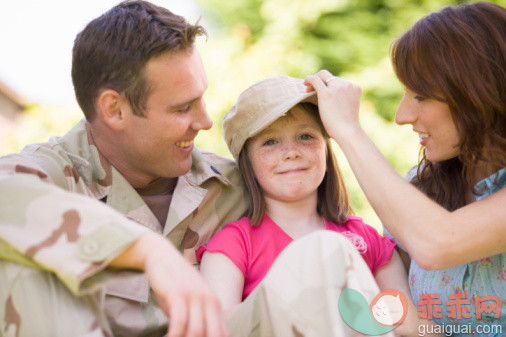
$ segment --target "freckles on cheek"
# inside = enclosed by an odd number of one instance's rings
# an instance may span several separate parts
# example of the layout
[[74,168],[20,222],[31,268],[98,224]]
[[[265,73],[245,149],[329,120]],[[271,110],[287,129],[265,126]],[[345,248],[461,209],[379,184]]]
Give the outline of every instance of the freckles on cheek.
[[252,161],[252,165],[255,172],[257,174],[261,172],[265,173],[266,172],[270,171],[275,165],[275,158],[264,151],[258,151],[255,155],[255,160]]
[[256,163],[255,167],[256,166],[262,170],[266,171],[265,170],[270,168],[274,164],[273,159],[268,156],[262,155],[260,155],[257,159]]
[[312,144],[306,148],[306,155],[316,161],[326,161],[326,153],[327,153],[325,145],[317,144]]

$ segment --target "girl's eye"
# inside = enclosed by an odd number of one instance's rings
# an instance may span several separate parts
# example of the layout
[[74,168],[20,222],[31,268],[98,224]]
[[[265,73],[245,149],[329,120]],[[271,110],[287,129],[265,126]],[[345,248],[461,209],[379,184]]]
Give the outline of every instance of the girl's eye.
[[424,101],[426,98],[422,96],[418,95],[414,96],[414,99],[419,102]]
[[302,134],[299,138],[299,139],[304,140],[309,140],[313,138],[311,135],[307,134]]
[[269,139],[267,140],[262,144],[265,146],[270,146],[275,144],[277,142],[273,139]]

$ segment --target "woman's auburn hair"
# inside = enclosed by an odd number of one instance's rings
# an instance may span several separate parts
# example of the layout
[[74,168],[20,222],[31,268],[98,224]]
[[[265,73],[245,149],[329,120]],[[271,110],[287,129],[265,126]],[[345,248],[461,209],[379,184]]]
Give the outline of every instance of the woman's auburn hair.
[[465,205],[465,192],[476,183],[475,179],[478,167],[485,164],[489,170],[496,171],[506,166],[506,113],[505,109],[506,85],[506,8],[485,1],[457,6],[448,6],[419,20],[414,26],[393,43],[391,50],[391,57],[394,70],[399,80],[409,89],[423,96],[447,103],[458,131],[460,152],[457,157],[441,162],[429,162],[422,147],[417,175],[411,182],[421,189],[430,197],[450,210],[454,210]]
[[[309,103],[299,103],[300,106],[311,114],[317,121],[325,137],[326,149],[326,173],[323,180],[318,188],[317,212],[327,220],[336,223],[343,223],[347,221],[347,214],[354,214],[350,204],[346,187],[328,136],[325,132],[320,120],[318,110],[316,105]],[[248,144],[251,138],[245,143],[239,155],[238,166],[245,184],[246,188],[250,195],[251,201],[250,205],[245,214],[250,220],[252,226],[258,226],[267,210],[263,192],[256,178],[248,153]]]

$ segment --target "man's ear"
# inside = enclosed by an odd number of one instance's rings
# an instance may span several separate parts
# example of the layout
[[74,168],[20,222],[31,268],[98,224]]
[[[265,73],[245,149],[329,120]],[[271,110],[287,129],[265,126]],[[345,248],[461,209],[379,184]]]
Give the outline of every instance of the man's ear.
[[110,127],[111,129],[118,130],[122,129],[124,125],[125,117],[124,111],[122,111],[122,106],[124,109],[123,98],[117,91],[110,89],[105,89],[100,92],[96,102],[97,106],[97,114],[100,114],[104,123]]

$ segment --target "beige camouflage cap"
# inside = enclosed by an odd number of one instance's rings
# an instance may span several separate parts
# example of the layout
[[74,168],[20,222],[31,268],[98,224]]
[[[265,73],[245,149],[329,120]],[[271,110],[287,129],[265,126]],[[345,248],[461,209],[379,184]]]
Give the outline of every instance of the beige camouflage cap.
[[240,153],[247,139],[256,135],[271,124],[280,117],[284,115],[298,103],[307,102],[317,105],[317,99],[315,91],[308,93],[302,79],[285,76],[275,76],[257,82],[245,90],[239,97],[236,103],[225,115],[223,121],[223,135],[230,151],[237,162]]

